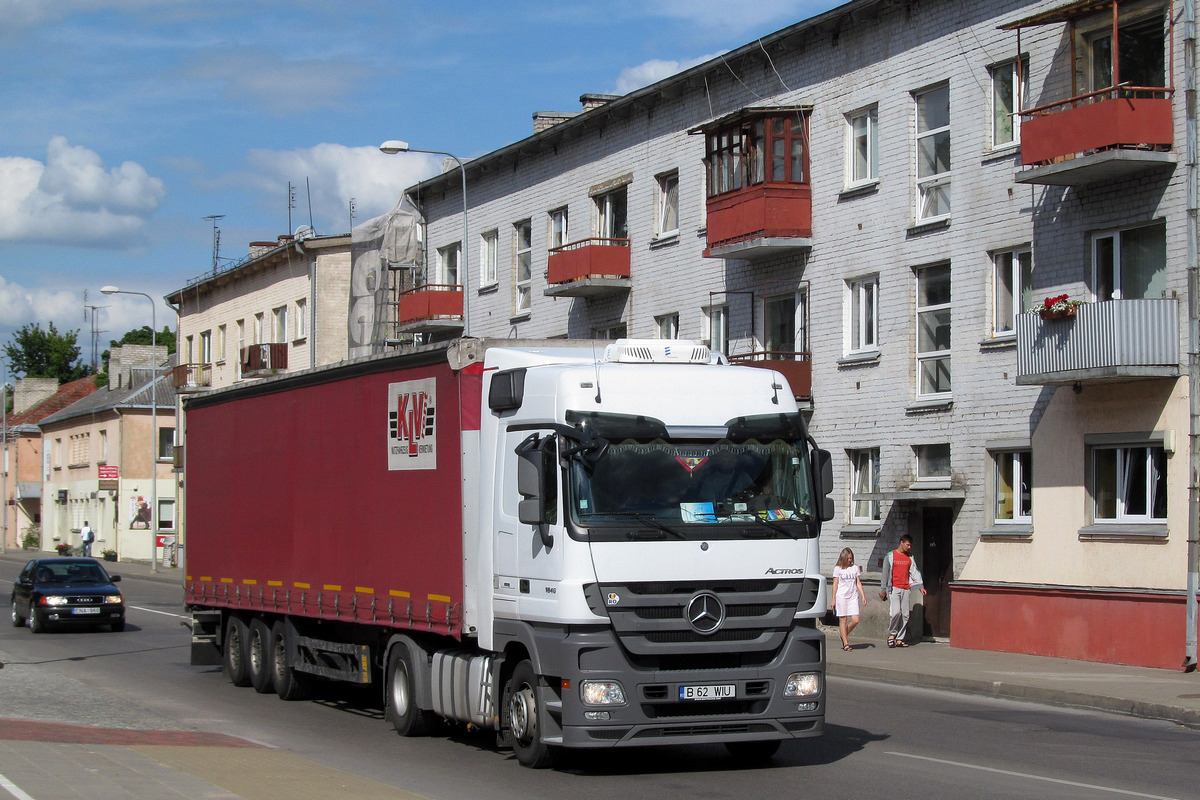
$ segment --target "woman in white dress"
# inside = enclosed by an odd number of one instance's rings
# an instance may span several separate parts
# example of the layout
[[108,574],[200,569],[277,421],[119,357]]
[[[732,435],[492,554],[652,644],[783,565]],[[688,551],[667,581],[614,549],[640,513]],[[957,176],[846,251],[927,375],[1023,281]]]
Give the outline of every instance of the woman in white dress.
[[861,606],[867,602],[861,581],[861,568],[854,563],[854,552],[849,548],[843,548],[833,572],[833,597],[831,603],[838,618],[840,636],[843,651],[851,651],[848,636],[858,624],[860,619]]

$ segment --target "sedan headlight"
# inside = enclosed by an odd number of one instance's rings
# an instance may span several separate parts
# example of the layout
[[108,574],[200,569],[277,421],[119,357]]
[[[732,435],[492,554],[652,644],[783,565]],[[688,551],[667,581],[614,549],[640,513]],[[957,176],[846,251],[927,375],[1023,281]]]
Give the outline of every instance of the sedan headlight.
[[68,603],[68,599],[64,596],[49,595],[41,598],[40,603],[44,605],[57,606],[65,605]]
[[118,595],[109,595],[105,596],[103,602],[106,604],[123,604],[123,599],[121,595],[117,594]]
[[821,694],[821,680],[820,673],[804,672],[790,674],[785,682],[784,697],[811,697]]
[[580,683],[581,700],[587,706],[623,705],[627,702],[622,685],[617,681],[597,681],[585,680]]

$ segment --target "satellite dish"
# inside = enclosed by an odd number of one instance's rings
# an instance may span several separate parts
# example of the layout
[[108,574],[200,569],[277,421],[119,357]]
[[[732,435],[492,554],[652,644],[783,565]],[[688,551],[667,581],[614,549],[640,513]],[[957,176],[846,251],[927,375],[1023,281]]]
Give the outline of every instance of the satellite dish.
[[316,235],[312,226],[308,225],[302,225],[297,227],[294,233],[294,238],[297,240],[302,240],[314,237]]

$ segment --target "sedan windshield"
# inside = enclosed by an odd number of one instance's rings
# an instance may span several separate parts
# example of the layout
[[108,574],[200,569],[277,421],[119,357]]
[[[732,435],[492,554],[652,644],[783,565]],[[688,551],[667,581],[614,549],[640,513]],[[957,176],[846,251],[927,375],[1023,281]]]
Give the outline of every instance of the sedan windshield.
[[[597,460],[571,459],[571,514],[578,524],[591,526],[626,525],[632,520],[676,532],[691,525],[802,521],[814,520],[807,456],[794,444],[779,440],[765,443],[721,441],[700,446],[659,440],[647,442],[629,441],[611,444]],[[769,528],[781,530],[782,526],[772,524]]]

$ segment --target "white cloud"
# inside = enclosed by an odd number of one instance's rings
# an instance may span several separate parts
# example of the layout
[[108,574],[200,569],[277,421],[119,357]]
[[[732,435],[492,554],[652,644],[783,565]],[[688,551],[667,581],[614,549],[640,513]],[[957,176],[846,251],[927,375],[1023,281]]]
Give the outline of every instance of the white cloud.
[[616,93],[625,94],[649,85],[663,79],[710,60],[725,52],[720,52],[685,60],[666,60],[654,59],[635,66],[623,69],[618,76],[617,80]]
[[[81,296],[70,290],[31,289],[8,281],[0,275],[0,329],[17,328],[36,320],[53,321],[60,332],[81,327],[80,321]],[[46,322],[41,322],[42,327],[46,328]]]
[[317,230],[323,233],[344,232],[349,228],[348,204],[351,197],[355,198],[357,223],[381,214],[393,206],[404,189],[440,171],[442,157],[415,153],[391,155],[382,154],[376,147],[350,147],[338,144],[322,143],[310,148],[290,151],[254,150],[247,156],[255,175],[249,179],[267,197],[283,197],[285,184],[290,180],[297,188],[297,200],[293,220],[306,219],[305,182],[307,178]]
[[149,216],[156,211],[166,193],[162,180],[151,176],[141,165],[129,161],[106,171],[99,155],[86,148],[72,145],[61,135],[49,141],[46,164],[24,157],[0,157],[0,240],[36,242],[83,246],[123,247],[133,244]]

